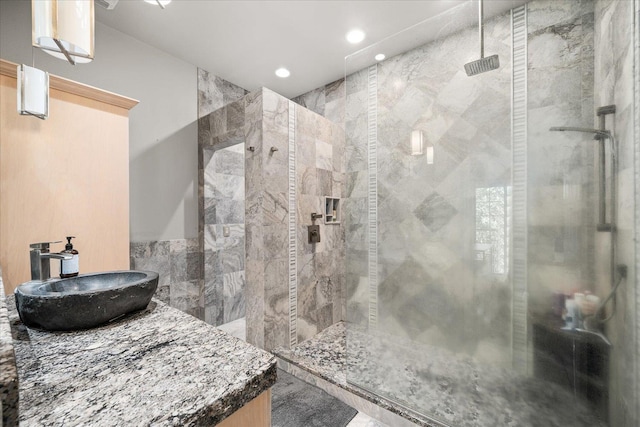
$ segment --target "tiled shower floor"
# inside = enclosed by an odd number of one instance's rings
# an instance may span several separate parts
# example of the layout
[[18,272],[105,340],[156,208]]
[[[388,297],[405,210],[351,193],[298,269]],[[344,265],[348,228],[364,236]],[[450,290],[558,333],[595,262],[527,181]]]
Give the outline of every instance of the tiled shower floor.
[[[243,317],[237,320],[218,326],[218,328],[229,334],[242,340],[246,340],[246,318]],[[386,425],[381,423],[362,413],[358,413],[356,416],[346,427],[387,427]]]
[[[551,383],[503,369],[474,363],[472,359],[436,347],[426,346],[416,347],[416,343],[406,343],[394,338],[385,337],[385,341],[349,329],[349,356],[347,361],[347,333],[344,323],[338,323],[290,350],[279,349],[274,352],[278,357],[355,395],[366,399],[389,411],[400,415],[421,426],[435,426],[439,424],[406,409],[402,405],[415,408],[451,426],[531,426],[598,427],[607,425],[595,418],[587,406],[577,401],[570,391]],[[395,404],[365,390],[380,390],[384,396],[403,405]],[[347,371],[350,381],[358,383],[358,387],[347,381]]]

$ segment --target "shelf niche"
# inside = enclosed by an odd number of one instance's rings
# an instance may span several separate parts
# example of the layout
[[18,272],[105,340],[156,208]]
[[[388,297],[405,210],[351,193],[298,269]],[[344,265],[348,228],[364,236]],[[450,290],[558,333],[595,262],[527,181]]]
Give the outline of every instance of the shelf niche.
[[339,224],[341,215],[341,206],[339,198],[325,197],[325,206],[324,211],[325,224]]

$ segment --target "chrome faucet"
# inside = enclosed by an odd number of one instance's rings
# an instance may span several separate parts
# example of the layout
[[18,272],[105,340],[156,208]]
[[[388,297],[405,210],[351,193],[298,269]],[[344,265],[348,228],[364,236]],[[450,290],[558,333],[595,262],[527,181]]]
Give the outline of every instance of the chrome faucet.
[[61,241],[56,242],[47,242],[30,244],[31,280],[35,280],[44,282],[50,279],[50,259],[64,259],[68,260],[73,258],[73,254],[59,253],[49,253],[49,245],[53,243],[61,243]]

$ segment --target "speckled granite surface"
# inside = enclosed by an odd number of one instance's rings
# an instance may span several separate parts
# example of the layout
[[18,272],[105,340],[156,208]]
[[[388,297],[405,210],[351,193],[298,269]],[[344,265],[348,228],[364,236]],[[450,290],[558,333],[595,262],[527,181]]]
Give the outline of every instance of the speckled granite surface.
[[[338,323],[290,350],[278,349],[276,355],[312,373],[409,420],[421,426],[449,425],[458,427],[469,426],[535,426],[602,427],[607,425],[592,415],[592,411],[584,404],[576,400],[571,392],[554,384],[488,365],[475,363],[471,358],[461,356],[433,346],[418,346],[389,336],[386,340],[348,328],[349,356],[347,358],[347,334],[344,323]],[[370,393],[366,389],[380,391],[388,398],[407,406],[419,409],[442,423],[431,420]],[[348,375],[360,387],[356,387],[346,381]]]
[[11,295],[7,300],[14,341],[20,385],[20,425],[74,426],[79,425],[104,426],[164,425],[187,426],[208,426],[216,424],[273,385],[276,379],[276,361],[273,356],[157,300],[153,300],[147,309],[107,326],[84,331],[52,333],[30,329],[21,324]]
[[2,406],[2,422],[0,425],[7,426],[13,426],[17,425],[19,391],[18,390],[18,376],[12,337],[2,278],[2,273],[0,269],[0,398]]

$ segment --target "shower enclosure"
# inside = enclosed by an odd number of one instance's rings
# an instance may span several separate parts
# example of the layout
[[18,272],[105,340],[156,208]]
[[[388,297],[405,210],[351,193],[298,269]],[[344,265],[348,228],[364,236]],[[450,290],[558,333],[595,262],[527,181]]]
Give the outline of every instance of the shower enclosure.
[[[468,77],[463,65],[477,58],[477,2],[471,1],[346,58],[346,177],[343,207],[346,236],[347,346],[347,381],[353,386],[403,406],[405,410],[438,425],[462,426],[551,425],[584,426],[638,426],[640,395],[638,285],[636,275],[638,216],[636,205],[639,141],[638,27],[640,0],[534,0],[527,2],[485,2],[484,47],[486,55],[499,55],[499,68]],[[415,48],[399,52],[393,50],[399,41],[412,41]],[[378,63],[372,58],[381,52],[388,58]],[[598,108],[616,105],[601,115]],[[575,133],[575,128],[595,130]]]

